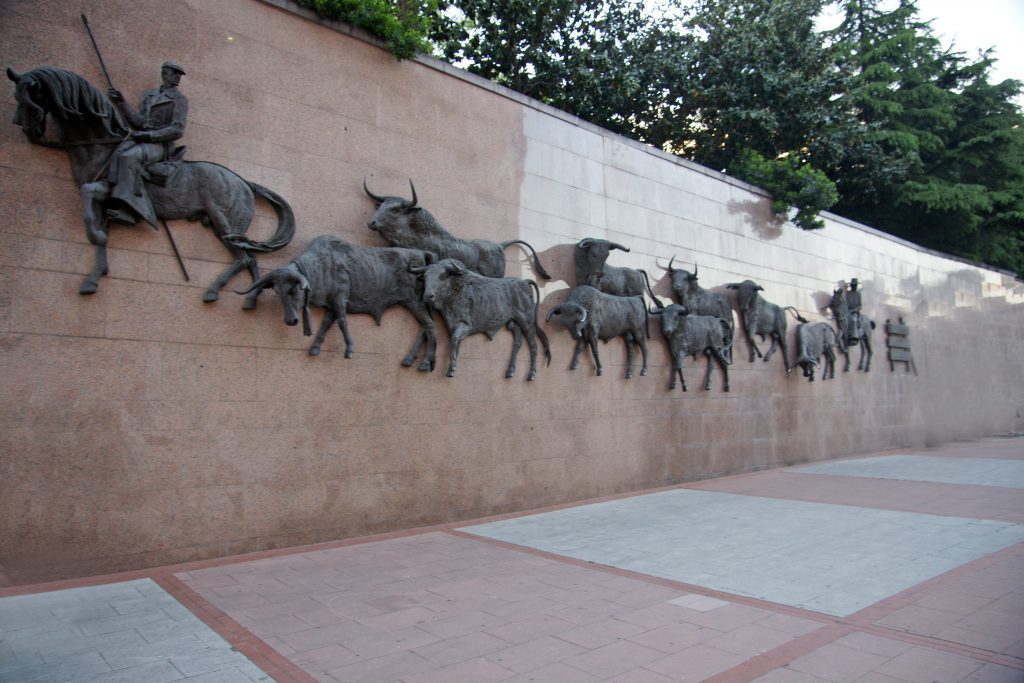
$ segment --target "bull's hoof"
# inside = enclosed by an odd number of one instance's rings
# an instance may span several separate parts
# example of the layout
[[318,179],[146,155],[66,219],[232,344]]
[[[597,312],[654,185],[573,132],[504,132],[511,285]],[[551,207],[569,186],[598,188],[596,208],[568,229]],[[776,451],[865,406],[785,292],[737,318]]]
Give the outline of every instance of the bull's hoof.
[[727,384],[723,389],[724,392],[729,392],[730,390],[729,386]]
[[446,373],[446,377],[450,378],[454,376],[455,372],[455,370],[453,369],[449,369]]
[[433,364],[425,361],[416,369],[420,372],[431,372],[434,368]]
[[602,376],[602,370],[601,368],[597,368],[596,371],[596,375],[598,376]]
[[242,310],[252,310],[256,308],[257,304],[257,299],[250,299],[248,298],[243,301]]
[[640,376],[645,376],[648,374],[648,370],[645,368],[640,371]]
[[344,354],[344,358],[349,359],[353,357],[353,351],[350,349],[346,349],[345,353]]
[[86,281],[81,284],[79,291],[79,295],[90,295],[94,294],[98,290],[98,286],[96,282],[90,281]]
[[632,378],[634,374],[630,373],[626,373],[625,375],[625,379],[628,380]]
[[316,356],[320,354],[321,351],[321,347],[316,345],[311,347],[308,351],[308,355],[312,356]]
[[514,377],[514,370],[508,370],[506,373],[505,378],[509,379]]
[[218,300],[219,296],[218,292],[214,291],[206,291],[203,296],[203,301],[207,303],[214,302]]
[[570,365],[570,370],[574,370],[578,369],[579,365],[579,363],[577,362],[575,362]]
[[[415,361],[415,357],[407,356],[402,360],[401,365],[404,367],[411,367]],[[422,370],[422,365],[420,369]]]

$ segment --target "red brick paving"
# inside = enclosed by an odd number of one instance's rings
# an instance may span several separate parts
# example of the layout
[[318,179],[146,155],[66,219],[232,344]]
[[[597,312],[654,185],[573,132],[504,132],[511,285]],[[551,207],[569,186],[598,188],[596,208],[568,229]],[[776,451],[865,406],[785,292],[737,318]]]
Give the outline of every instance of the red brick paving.
[[[404,683],[529,683],[657,683],[705,680],[715,683],[918,683],[1024,683],[1024,543],[979,559],[843,619],[577,561],[466,535],[443,527],[359,540],[45,586],[0,588],[0,597],[150,576],[280,683],[400,681]],[[999,488],[833,476],[772,471],[688,485],[706,490],[1024,523],[1024,493]],[[974,444],[957,444],[920,454],[938,457],[1024,458],[1021,440],[991,440]]]

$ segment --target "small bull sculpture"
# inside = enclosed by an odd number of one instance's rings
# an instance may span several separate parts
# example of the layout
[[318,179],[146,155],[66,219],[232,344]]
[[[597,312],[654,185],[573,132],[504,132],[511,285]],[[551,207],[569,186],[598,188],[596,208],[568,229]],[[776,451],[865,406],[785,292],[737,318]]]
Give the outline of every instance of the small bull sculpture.
[[411,180],[412,200],[407,200],[401,197],[376,195],[370,192],[364,179],[364,191],[377,205],[377,209],[367,226],[377,232],[392,246],[420,249],[437,255],[439,259],[451,258],[460,261],[469,269],[488,277],[499,278],[505,275],[506,259],[503,249],[517,243],[528,249],[533,256],[534,268],[538,275],[546,279],[551,279],[541,264],[533,247],[523,240],[508,240],[500,243],[479,239],[467,240],[456,237],[447,231],[428,210],[418,206],[416,192]]
[[730,337],[734,331],[734,326],[731,302],[728,296],[723,293],[710,291],[703,288],[698,284],[698,269],[696,265],[692,273],[686,270],[673,268],[674,256],[665,268],[669,275],[672,289],[679,303],[683,305],[693,315],[708,315],[722,318],[730,323]]
[[588,285],[596,288],[605,293],[618,296],[643,296],[645,290],[657,307],[663,306],[651,289],[648,276],[645,270],[624,267],[608,266],[606,262],[612,248],[628,252],[629,248],[603,239],[585,238],[577,244],[574,251],[574,261],[576,281],[577,286]]
[[730,322],[724,318],[713,316],[690,314],[684,305],[672,304],[662,309],[651,309],[650,314],[661,316],[661,327],[663,335],[668,344],[672,361],[672,368],[668,390],[674,389],[677,374],[684,392],[688,390],[682,371],[683,357],[689,355],[695,358],[700,353],[707,355],[707,366],[704,383],[704,390],[710,390],[711,383],[712,359],[716,360],[722,370],[724,381],[723,391],[729,392],[728,366],[731,362],[729,354],[733,342]]
[[564,303],[557,305],[548,312],[545,321],[549,323],[553,316],[559,316],[560,320],[577,342],[570,368],[574,370],[579,367],[579,358],[585,344],[589,345],[598,377],[603,373],[597,347],[597,340],[606,342],[615,337],[623,337],[627,353],[626,379],[633,377],[634,344],[640,347],[642,355],[641,376],[645,376],[648,370],[647,327],[647,311],[642,296],[616,296],[604,293],[590,286],[582,285],[573,289]]
[[802,368],[803,376],[814,382],[815,369],[819,366],[821,357],[825,358],[822,375],[822,379],[834,379],[835,365],[835,355],[833,347],[842,345],[832,327],[825,322],[797,325],[796,332],[797,356],[794,364]]
[[513,334],[514,342],[505,378],[514,377],[517,355],[525,335],[530,352],[530,370],[527,380],[532,381],[536,378],[537,336],[541,340],[548,366],[551,358],[547,336],[537,324],[537,310],[540,296],[539,289],[533,281],[516,278],[489,278],[469,270],[465,265],[455,259],[445,259],[437,263],[409,268],[410,272],[422,275],[424,281],[423,298],[427,305],[440,312],[450,333],[450,362],[447,372],[448,377],[454,376],[459,348],[462,340],[469,335],[482,333],[491,339],[502,326],[507,326]]
[[419,323],[420,331],[414,344],[401,364],[408,367],[415,362],[422,344],[426,340],[426,352],[418,371],[430,371],[434,369],[436,348],[435,325],[428,309],[422,301],[417,277],[408,271],[410,267],[420,267],[433,259],[431,255],[418,250],[359,246],[330,235],[323,235],[314,239],[302,253],[285,266],[265,274],[241,294],[273,288],[280,298],[284,307],[284,323],[290,326],[298,324],[298,311],[302,312],[304,335],[310,336],[309,307],[313,305],[327,309],[308,354],[318,355],[327,330],[336,319],[345,341],[345,358],[352,358],[353,344],[347,325],[347,313],[370,313],[379,326],[384,309],[399,305],[409,310]]
[[750,362],[755,361],[755,355],[762,358],[762,353],[754,341],[754,335],[758,335],[763,343],[767,336],[771,341],[768,351],[763,354],[763,359],[766,363],[776,350],[780,347],[786,373],[790,374],[791,370],[786,341],[787,324],[786,311],[791,312],[800,323],[809,323],[793,306],[781,307],[767,301],[758,294],[764,288],[749,279],[738,283],[729,283],[725,287],[736,291],[736,302],[744,328],[745,336],[750,348]]

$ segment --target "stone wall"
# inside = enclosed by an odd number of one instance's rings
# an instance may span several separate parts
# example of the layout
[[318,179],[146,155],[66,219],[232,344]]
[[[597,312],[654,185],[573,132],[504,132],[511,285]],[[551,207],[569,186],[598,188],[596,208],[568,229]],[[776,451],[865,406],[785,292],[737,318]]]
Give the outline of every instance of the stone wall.
[[[390,311],[378,328],[368,316],[352,317],[355,357],[344,360],[335,328],[320,357],[309,357],[300,329],[283,326],[281,306],[270,293],[255,311],[240,311],[241,297],[226,289],[217,303],[202,304],[202,291],[230,261],[226,250],[199,223],[171,223],[192,279],[184,282],[166,237],[145,227],[112,230],[109,274],[93,297],[78,296],[78,283],[93,263],[65,153],[31,145],[15,125],[0,125],[0,575],[15,583],[107,572],[465,519],[708,477],[890,448],[972,438],[1024,428],[1023,287],[1005,273],[950,259],[830,216],[825,229],[806,233],[776,219],[759,190],[633,143],[431,60],[400,62],[359,36],[318,22],[281,0],[116,1],[75,6],[54,1],[0,3],[0,63],[21,72],[43,65],[64,66],[102,86],[104,81],[78,15],[86,11],[115,83],[133,101],[158,82],[161,61],[174,58],[188,70],[180,88],[189,97],[188,158],[216,161],[282,194],[294,208],[300,226],[291,246],[259,259],[263,269],[284,264],[318,234],[331,232],[356,243],[383,245],[365,225],[375,207],[361,191],[364,176],[379,194],[407,194],[411,177],[423,204],[454,232],[467,237],[529,240],[555,279],[542,283],[541,315],[564,298],[572,279],[572,244],[584,237],[605,237],[631,246],[631,253],[613,252],[611,263],[645,268],[666,300],[669,287],[660,263],[697,264],[707,288],[750,277],[764,286],[766,297],[819,321],[834,285],[853,276],[861,280],[866,313],[880,323],[902,315],[909,324],[919,376],[888,370],[883,331],[876,330],[874,368],[812,383],[783,371],[781,359],[749,364],[745,342],[736,344],[731,393],[723,393],[717,371],[710,393],[699,389],[702,362],[687,365],[690,393],[667,392],[668,357],[653,323],[650,375],[625,381],[622,342],[601,347],[606,373],[598,379],[587,357],[578,371],[567,370],[573,344],[560,325],[548,325],[554,361],[525,383],[525,349],[518,378],[503,379],[512,335],[464,341],[457,377],[444,378],[448,336],[440,334],[439,370],[428,374],[399,366],[417,326],[405,311]],[[273,213],[264,205],[250,233],[262,238],[274,231]],[[533,277],[522,253],[512,247],[510,273]],[[0,121],[13,120],[13,87],[0,101]]]

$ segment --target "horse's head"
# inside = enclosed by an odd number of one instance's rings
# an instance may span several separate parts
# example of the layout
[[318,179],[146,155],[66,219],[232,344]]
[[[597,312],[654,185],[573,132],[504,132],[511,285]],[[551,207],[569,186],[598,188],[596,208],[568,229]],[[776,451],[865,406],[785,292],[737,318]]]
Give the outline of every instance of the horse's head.
[[8,67],[7,72],[8,78],[15,83],[15,98],[18,103],[13,123],[19,126],[32,143],[41,141],[45,132],[46,115],[45,102],[45,92],[41,84],[31,73],[19,75]]

